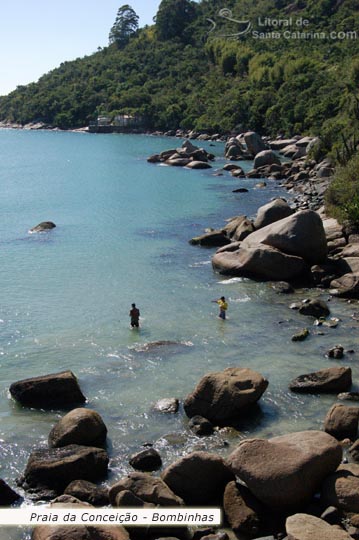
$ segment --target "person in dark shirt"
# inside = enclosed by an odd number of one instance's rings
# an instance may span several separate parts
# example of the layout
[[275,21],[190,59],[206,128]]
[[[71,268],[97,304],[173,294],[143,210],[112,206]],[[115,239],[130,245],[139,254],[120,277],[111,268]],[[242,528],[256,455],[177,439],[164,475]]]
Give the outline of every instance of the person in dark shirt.
[[132,304],[132,309],[130,310],[129,315],[131,320],[130,323],[132,328],[137,327],[135,328],[139,328],[139,322],[140,312],[135,303]]

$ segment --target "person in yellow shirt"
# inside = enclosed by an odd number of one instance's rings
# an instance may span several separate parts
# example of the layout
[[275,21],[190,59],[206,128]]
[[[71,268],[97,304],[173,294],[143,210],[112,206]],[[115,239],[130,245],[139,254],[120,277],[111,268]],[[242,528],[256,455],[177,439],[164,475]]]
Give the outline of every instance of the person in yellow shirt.
[[212,301],[219,305],[219,318],[221,318],[223,320],[227,319],[226,318],[226,312],[228,308],[228,304],[224,296],[223,295],[220,299]]

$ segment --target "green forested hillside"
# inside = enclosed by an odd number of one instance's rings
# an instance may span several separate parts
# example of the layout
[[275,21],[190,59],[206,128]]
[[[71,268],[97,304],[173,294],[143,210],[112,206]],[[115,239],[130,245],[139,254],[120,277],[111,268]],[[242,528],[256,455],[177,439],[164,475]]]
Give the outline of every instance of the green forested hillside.
[[[84,126],[101,114],[113,116],[118,113],[140,113],[145,117],[147,127],[152,129],[191,128],[219,131],[250,128],[273,135],[279,132],[289,135],[296,133],[320,134],[328,144],[352,135],[359,121],[359,0],[226,0],[203,0],[196,3],[189,0],[162,0],[154,26],[132,31],[125,42],[117,43],[113,38],[110,45],[90,56],[62,64],[35,83],[21,87],[7,96],[0,98],[0,119],[24,124],[33,121],[41,121],[65,128]],[[306,36],[295,36],[296,32],[305,32]],[[271,32],[278,35],[264,36]],[[250,22],[250,30],[245,32]]]

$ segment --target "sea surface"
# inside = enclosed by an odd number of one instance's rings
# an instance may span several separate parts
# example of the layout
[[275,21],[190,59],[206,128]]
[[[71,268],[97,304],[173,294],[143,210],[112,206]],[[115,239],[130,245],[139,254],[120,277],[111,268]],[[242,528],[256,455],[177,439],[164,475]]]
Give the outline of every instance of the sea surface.
[[[268,437],[306,429],[321,429],[326,412],[335,401],[333,396],[301,396],[288,392],[289,380],[303,373],[339,364],[352,366],[355,384],[359,378],[357,305],[329,298],[328,292],[301,290],[292,295],[277,295],[268,283],[258,283],[245,279],[227,279],[213,272],[210,260],[214,250],[191,246],[187,241],[210,227],[223,227],[227,218],[242,214],[253,217],[258,207],[279,196],[289,197],[276,182],[268,180],[265,188],[255,187],[259,180],[237,179],[219,171],[223,165],[223,144],[203,145],[217,155],[213,168],[202,172],[146,163],[147,156],[181,144],[182,140],[138,135],[97,135],[63,132],[0,130],[0,183],[1,187],[0,238],[1,261],[0,268],[1,297],[0,306],[0,475],[15,489],[15,480],[24,470],[30,452],[46,446],[50,430],[64,412],[24,409],[12,400],[8,390],[11,383],[20,379],[69,369],[74,372],[88,401],[86,406],[100,412],[108,428],[108,448],[111,460],[108,484],[113,483],[130,470],[129,457],[150,442],[160,451],[165,465],[193,449],[207,449],[225,455],[244,437]],[[200,440],[189,431],[182,407],[177,415],[158,415],[152,411],[153,404],[161,398],[176,397],[182,400],[204,374],[231,366],[249,367],[262,373],[270,382],[255,414],[243,418],[237,430],[226,429]],[[336,329],[313,326],[313,321],[288,308],[291,302],[315,296],[330,300],[331,315],[341,319]],[[355,351],[339,362],[326,359],[325,352],[337,343]],[[29,538],[27,529],[0,529],[0,540],[21,540]],[[130,331],[128,314],[133,301],[141,310],[141,329]],[[229,299],[228,321],[217,318],[217,306],[210,302],[223,295]],[[46,233],[29,234],[29,229],[44,220],[52,220],[58,227]],[[309,327],[311,335],[304,343],[292,343],[291,336],[305,327]],[[248,187],[248,193],[232,194],[237,187]]]

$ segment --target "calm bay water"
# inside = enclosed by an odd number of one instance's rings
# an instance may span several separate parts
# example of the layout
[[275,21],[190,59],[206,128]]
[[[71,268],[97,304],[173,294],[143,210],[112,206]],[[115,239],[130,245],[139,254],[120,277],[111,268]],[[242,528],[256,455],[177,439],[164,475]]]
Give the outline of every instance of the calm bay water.
[[[324,355],[327,349],[340,342],[346,349],[358,349],[358,324],[351,316],[358,307],[339,300],[331,300],[332,315],[342,319],[337,329],[324,329],[325,335],[318,335],[311,321],[288,309],[290,302],[319,294],[303,290],[290,297],[277,296],[269,286],[248,280],[226,279],[214,273],[210,263],[212,251],[188,245],[189,238],[202,233],[204,228],[222,226],[225,219],[239,214],[254,215],[258,207],[275,197],[285,195],[275,183],[269,181],[265,189],[254,188],[257,181],[214,175],[215,170],[194,171],[147,164],[146,159],[150,154],[179,145],[182,141],[175,139],[134,136],[0,130],[0,175],[1,189],[0,238],[2,258],[0,268],[1,297],[0,310],[0,431],[1,475],[13,488],[33,448],[45,447],[49,430],[62,413],[22,409],[8,395],[10,383],[23,378],[70,369],[76,374],[90,406],[102,415],[109,429],[110,483],[129,470],[128,457],[148,441],[161,451],[165,464],[195,448],[208,448],[224,454],[244,436],[269,436],[305,429],[318,429],[335,397],[297,396],[287,392],[288,381],[299,374],[333,365]],[[256,416],[244,419],[239,432],[220,432],[208,439],[200,440],[190,434],[184,412],[170,417],[159,416],[151,412],[152,404],[160,398],[173,396],[183,399],[205,372],[239,365],[256,369],[269,379],[270,384]],[[217,318],[217,307],[210,301],[222,295],[230,298],[229,318],[225,323]],[[128,313],[132,302],[136,302],[142,313],[141,331],[130,331]],[[29,234],[29,229],[44,220],[54,221],[58,227],[49,233]],[[313,335],[304,343],[291,343],[291,335],[308,325]],[[342,363],[353,368],[354,380],[358,380],[357,355],[347,355]],[[7,529],[4,538],[15,539],[26,538],[26,532]],[[232,190],[241,186],[250,188],[247,194],[233,194]],[[211,150],[221,157],[224,145],[216,144]],[[220,168],[225,161],[219,157],[214,167]],[[174,342],[148,346],[159,341]]]

